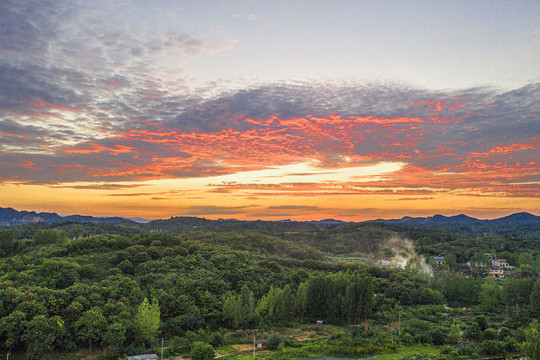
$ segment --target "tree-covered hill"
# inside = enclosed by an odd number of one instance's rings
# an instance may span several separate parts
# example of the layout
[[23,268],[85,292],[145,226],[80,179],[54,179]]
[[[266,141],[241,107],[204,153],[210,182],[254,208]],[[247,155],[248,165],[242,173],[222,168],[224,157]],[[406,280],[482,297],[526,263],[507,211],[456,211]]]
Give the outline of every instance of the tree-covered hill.
[[[145,298],[154,299],[160,310],[159,331],[166,337],[181,336],[187,332],[203,328],[218,329],[222,327],[247,328],[264,324],[282,325],[314,320],[319,314],[310,309],[329,307],[327,320],[339,324],[366,318],[377,307],[386,306],[386,300],[407,303],[416,299],[421,303],[440,303],[441,295],[431,288],[428,279],[411,273],[364,269],[328,261],[321,251],[305,243],[251,230],[186,230],[177,235],[164,234],[93,235],[88,237],[68,238],[66,231],[80,231],[72,223],[65,223],[37,229],[32,238],[16,240],[13,229],[0,231],[2,246],[0,285],[0,330],[20,326],[19,335],[0,331],[0,342],[9,349],[24,350],[33,358],[54,349],[72,350],[91,341],[112,347],[121,340],[123,350],[145,344],[146,339],[137,322],[137,313]],[[89,324],[80,320],[86,318],[99,322],[101,327],[89,329]],[[116,331],[116,341],[105,335]],[[384,294],[374,302],[374,293]],[[400,300],[400,294],[406,292],[409,296]],[[404,284],[401,280],[404,276],[409,280]],[[336,302],[338,292],[343,299]]]
[[[459,262],[467,262],[475,253],[482,252],[502,253],[511,259],[517,258],[521,252],[530,252],[534,258],[540,253],[540,224],[499,224],[491,223],[423,225],[414,226],[377,223],[344,223],[316,224],[304,222],[240,221],[216,221],[193,217],[174,217],[167,220],[157,220],[144,224],[128,221],[113,223],[81,223],[68,221],[49,224],[44,222],[10,227],[17,239],[32,238],[37,230],[44,229],[64,230],[69,238],[85,237],[99,234],[103,235],[110,234],[120,235],[135,234],[166,234],[177,235],[199,233],[214,234],[206,237],[204,241],[213,241],[220,238],[217,233],[248,233],[268,236],[266,243],[261,240],[261,251],[269,247],[284,247],[286,242],[290,248],[303,247],[308,253],[317,250],[326,254],[340,254],[361,253],[381,255],[391,255],[388,251],[389,246],[395,246],[397,242],[389,243],[396,239],[409,239],[414,243],[416,252],[428,256],[447,254],[454,254]],[[240,240],[232,241],[240,249],[255,245]],[[270,243],[281,244],[275,246]]]
[[[211,341],[209,337],[194,334],[264,328],[312,323],[320,319],[335,325],[357,324],[368,319],[384,324],[402,307],[438,306],[444,303],[462,306],[490,306],[490,311],[505,311],[518,305],[521,311],[516,318],[520,321],[539,314],[540,283],[531,276],[493,285],[477,277],[455,276],[452,262],[487,251],[516,251],[508,257],[523,269],[538,269],[538,239],[526,236],[509,238],[488,236],[470,237],[445,231],[383,224],[317,224],[286,222],[265,222],[213,221],[195,218],[174,218],[144,224],[125,222],[106,224],[67,222],[31,224],[0,229],[0,347],[35,359],[53,351],[72,351],[82,346],[98,345],[109,348],[108,356],[139,353],[155,345],[158,334],[168,341],[178,354],[192,350],[196,339]],[[373,260],[387,256],[400,256],[418,260],[418,252],[425,254],[429,264],[431,254],[444,254],[448,261],[433,278],[409,266],[405,269],[375,266]],[[381,340],[362,341],[366,354],[381,350]],[[356,346],[339,354],[360,353]],[[346,256],[359,261],[339,261]]]

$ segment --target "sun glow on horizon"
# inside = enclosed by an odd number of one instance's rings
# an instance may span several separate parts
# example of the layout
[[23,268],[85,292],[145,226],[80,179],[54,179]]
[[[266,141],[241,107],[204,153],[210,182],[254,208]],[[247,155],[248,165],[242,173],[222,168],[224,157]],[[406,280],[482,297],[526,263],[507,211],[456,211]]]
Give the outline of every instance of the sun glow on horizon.
[[343,182],[354,181],[359,182],[372,180],[379,177],[384,174],[400,170],[406,164],[399,162],[384,162],[373,165],[367,165],[331,168],[327,168],[321,167],[319,161],[314,160],[306,162],[277,166],[270,166],[264,169],[243,171],[231,174],[217,176],[185,179],[165,179],[148,181],[148,183],[159,187],[176,187],[181,188],[197,186],[207,187],[213,184],[261,184],[302,183],[308,183]]

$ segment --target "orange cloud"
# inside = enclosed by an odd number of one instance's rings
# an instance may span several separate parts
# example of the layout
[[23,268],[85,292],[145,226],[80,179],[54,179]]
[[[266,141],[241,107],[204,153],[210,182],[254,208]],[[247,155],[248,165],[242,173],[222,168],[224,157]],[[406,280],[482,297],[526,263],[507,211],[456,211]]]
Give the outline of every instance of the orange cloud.
[[[470,153],[469,155],[473,156],[482,157],[488,157],[492,155],[502,156],[505,155],[520,151],[537,151],[537,146],[531,144],[515,143],[510,143],[512,144],[500,145],[496,146],[492,148],[486,152],[482,152]],[[538,142],[538,139],[535,138],[536,142]]]
[[57,150],[66,153],[81,154],[85,154],[98,153],[104,151],[109,151],[112,155],[116,155],[120,153],[127,153],[136,151],[136,148],[121,145],[117,145],[113,148],[108,147],[100,144],[94,143],[85,143],[83,148],[75,148],[77,147],[69,148],[61,148]]
[[[80,112],[80,110],[76,108],[72,108],[57,104],[49,103],[42,101],[38,101],[33,103],[31,103],[33,104],[29,107],[34,110],[38,110],[38,108],[45,109],[51,109],[67,111],[74,112]],[[41,114],[40,115],[46,116],[49,114]]]

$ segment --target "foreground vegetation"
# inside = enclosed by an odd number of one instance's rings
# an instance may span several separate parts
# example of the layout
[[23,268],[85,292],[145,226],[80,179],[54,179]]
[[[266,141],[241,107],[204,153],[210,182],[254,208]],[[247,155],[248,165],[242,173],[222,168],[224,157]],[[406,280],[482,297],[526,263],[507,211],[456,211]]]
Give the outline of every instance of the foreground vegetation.
[[[469,358],[484,356],[538,353],[538,324],[532,321],[540,317],[539,238],[534,229],[526,232],[481,228],[482,234],[460,231],[408,228],[375,224],[324,226],[303,223],[241,222],[222,222],[188,218],[174,218],[147,224],[85,224],[69,223],[29,225],[0,230],[0,347],[11,354],[10,359],[79,359],[93,357],[116,359],[126,355],[161,352],[161,338],[165,357],[184,356],[198,360],[217,355],[226,359],[239,358],[251,354],[254,336],[262,345],[256,356],[271,359],[283,359],[325,356],[358,358],[381,353],[380,359],[400,358]],[[478,269],[468,274],[456,274],[458,263],[481,257],[484,252],[496,253],[516,266],[517,276],[498,281],[482,278]],[[376,267],[376,259],[389,256],[406,257],[410,263],[406,268]],[[420,259],[431,259],[433,254],[443,254],[448,261],[444,264],[428,264],[429,272],[417,266]]]

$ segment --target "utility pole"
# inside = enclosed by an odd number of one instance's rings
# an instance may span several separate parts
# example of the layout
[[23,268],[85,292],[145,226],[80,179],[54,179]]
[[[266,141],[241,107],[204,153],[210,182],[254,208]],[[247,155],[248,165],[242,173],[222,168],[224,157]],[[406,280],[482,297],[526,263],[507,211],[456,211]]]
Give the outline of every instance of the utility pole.
[[256,340],[255,331],[254,334],[253,349],[253,359],[255,360],[256,356]]
[[401,325],[401,315],[399,314],[398,330],[398,335],[400,335]]
[[161,352],[161,360],[163,360],[164,344],[164,340],[162,337]]

